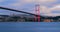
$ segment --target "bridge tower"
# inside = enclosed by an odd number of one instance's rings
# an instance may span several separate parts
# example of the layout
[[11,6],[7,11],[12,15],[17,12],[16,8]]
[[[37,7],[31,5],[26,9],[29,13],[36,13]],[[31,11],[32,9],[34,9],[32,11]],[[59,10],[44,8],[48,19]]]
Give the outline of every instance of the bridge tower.
[[35,14],[39,16],[36,16],[35,19],[36,21],[36,18],[39,23],[40,21],[40,6],[41,5],[37,4],[35,6]]

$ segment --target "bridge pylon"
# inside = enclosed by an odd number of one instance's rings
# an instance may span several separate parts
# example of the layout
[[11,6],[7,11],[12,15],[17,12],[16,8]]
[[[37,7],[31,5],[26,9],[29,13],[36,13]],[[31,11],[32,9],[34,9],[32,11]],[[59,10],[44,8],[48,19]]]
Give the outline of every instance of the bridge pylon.
[[37,4],[35,6],[35,14],[38,16],[35,16],[35,21],[38,20],[36,21],[40,22],[40,6],[41,5]]

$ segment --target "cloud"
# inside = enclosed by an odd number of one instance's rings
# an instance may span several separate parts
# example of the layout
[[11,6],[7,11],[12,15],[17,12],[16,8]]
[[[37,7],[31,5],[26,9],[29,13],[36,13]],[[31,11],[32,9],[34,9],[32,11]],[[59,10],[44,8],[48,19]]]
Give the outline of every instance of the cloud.
[[16,7],[23,5],[20,3],[14,3],[10,5],[13,6],[18,6]]
[[16,0],[16,3],[12,3],[11,5],[14,6],[20,6],[25,4],[34,3],[38,3],[42,4],[45,3],[43,4],[54,2],[57,0]]
[[41,6],[41,11],[40,11],[42,15],[47,16],[60,16],[60,14],[58,13],[52,13],[50,12],[57,10],[55,11],[60,12],[60,5],[54,5],[53,7],[49,8],[45,6]]
[[39,12],[45,14],[50,13],[49,8],[45,6],[40,6],[40,10],[42,11]]
[[6,0],[0,0],[0,2],[4,2]]
[[60,10],[60,5],[55,5],[51,8],[49,9],[53,10]]
[[60,16],[59,12],[57,15],[57,13],[53,14],[54,13],[47,13],[49,14],[44,14],[44,16],[51,16],[55,17],[56,16]]
[[44,3],[55,2],[57,0],[35,0],[34,2],[40,3]]

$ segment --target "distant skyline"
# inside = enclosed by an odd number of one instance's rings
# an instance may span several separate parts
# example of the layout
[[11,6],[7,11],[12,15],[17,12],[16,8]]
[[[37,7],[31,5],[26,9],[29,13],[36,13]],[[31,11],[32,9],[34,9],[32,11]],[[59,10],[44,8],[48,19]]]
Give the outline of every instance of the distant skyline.
[[[5,7],[6,7],[14,9],[23,11],[31,13],[35,13],[34,10],[36,4],[40,4],[40,14],[46,16],[60,16],[60,0],[0,0],[0,6]],[[8,11],[4,10],[1,10],[0,8],[0,14],[8,14],[8,16],[11,12],[11,14],[14,13],[18,14],[20,13],[10,11],[6,10]]]

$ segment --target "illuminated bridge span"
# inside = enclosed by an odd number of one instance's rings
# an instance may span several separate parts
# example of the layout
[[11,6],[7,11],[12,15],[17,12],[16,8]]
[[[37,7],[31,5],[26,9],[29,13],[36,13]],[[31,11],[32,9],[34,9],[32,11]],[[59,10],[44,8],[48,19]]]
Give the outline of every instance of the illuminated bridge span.
[[32,15],[37,16],[41,16],[39,15],[38,15],[26,12],[18,10],[13,9],[9,8],[1,7],[0,8],[1,9],[12,11],[23,13]]

